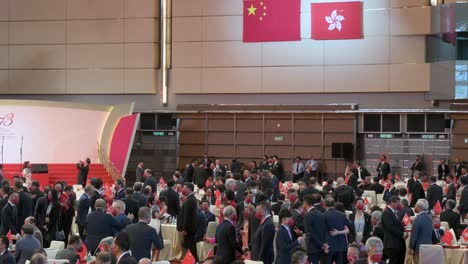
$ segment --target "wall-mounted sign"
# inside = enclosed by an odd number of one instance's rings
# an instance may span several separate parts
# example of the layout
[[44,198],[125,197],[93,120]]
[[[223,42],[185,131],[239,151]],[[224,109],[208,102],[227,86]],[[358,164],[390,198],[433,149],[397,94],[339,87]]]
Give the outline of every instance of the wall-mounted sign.
[[422,137],[420,138],[425,139],[435,139],[435,135],[431,134],[424,134],[420,136]]
[[465,144],[468,144],[468,138],[465,138],[464,141]]
[[273,140],[278,142],[279,141],[283,141],[284,139],[284,137],[282,136],[276,136],[273,138],[275,139]]
[[392,139],[393,138],[393,134],[381,134],[378,136],[382,139]]
[[152,133],[154,134],[152,135],[157,136],[165,136],[165,132],[161,131],[156,131]]

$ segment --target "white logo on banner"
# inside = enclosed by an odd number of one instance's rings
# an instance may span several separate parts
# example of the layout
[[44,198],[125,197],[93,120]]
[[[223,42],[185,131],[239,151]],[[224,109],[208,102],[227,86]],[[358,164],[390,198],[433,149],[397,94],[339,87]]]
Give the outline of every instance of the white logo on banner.
[[328,30],[331,31],[338,29],[338,31],[341,31],[342,27],[341,21],[345,20],[344,16],[340,15],[337,15],[337,10],[333,10],[333,11],[331,14],[331,16],[326,16],[325,18],[326,20],[329,24]]

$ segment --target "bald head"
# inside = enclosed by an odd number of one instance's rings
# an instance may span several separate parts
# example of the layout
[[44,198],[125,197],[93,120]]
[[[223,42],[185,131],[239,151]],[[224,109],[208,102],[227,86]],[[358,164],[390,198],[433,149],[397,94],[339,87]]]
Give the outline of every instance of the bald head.
[[148,258],[144,258],[142,259],[137,263],[140,264],[151,264],[152,263]]
[[106,203],[104,199],[97,199],[95,203],[95,208],[98,209],[104,210],[106,207]]

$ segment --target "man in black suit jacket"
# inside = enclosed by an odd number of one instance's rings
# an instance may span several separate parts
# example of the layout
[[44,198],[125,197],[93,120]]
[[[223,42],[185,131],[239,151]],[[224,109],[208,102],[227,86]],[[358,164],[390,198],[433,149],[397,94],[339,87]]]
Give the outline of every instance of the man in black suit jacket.
[[124,182],[120,179],[119,179],[115,181],[114,186],[115,190],[114,201],[120,200],[124,198],[125,198],[125,186]]
[[453,182],[454,178],[452,175],[448,175],[445,180],[446,184],[447,192],[444,198],[447,200],[453,199],[451,200],[456,200],[456,188],[454,183]]
[[273,163],[271,167],[270,172],[272,169],[276,170],[277,174],[276,176],[278,177],[279,181],[283,182],[283,184],[285,180],[284,177],[284,170],[282,165],[279,160],[279,157],[277,156],[273,156]]
[[315,208],[313,204],[320,203],[321,197],[319,194],[313,194],[311,195],[306,195],[303,200],[304,200],[303,207],[306,213],[304,220],[304,231],[306,243],[306,250],[309,260],[311,264],[319,264],[322,253],[328,253],[328,246],[326,242],[327,233],[326,232],[326,226],[325,219],[324,215]]
[[226,175],[226,168],[222,163],[221,165],[221,160],[217,159],[216,158],[215,162],[212,175],[213,175],[213,179],[215,180],[218,178],[224,178]]
[[426,200],[428,201],[429,205],[429,210],[433,209],[437,202],[437,201],[442,205],[443,194],[443,190],[442,187],[436,184],[437,179],[435,176],[431,176],[430,179],[430,185],[427,191],[427,196]]
[[179,193],[174,190],[175,186],[175,181],[171,179],[171,180],[168,181],[167,185],[167,189],[161,192],[160,195],[166,197],[167,203],[167,213],[174,217],[178,215],[180,208],[180,200]]
[[143,188],[143,183],[138,182],[136,183],[135,183],[133,187],[134,191],[132,198],[138,201],[139,208],[140,207],[147,206],[147,197],[146,197],[141,193]]
[[198,263],[198,258],[195,241],[195,237],[198,223],[197,218],[197,201],[194,195],[194,187],[193,183],[186,182],[183,187],[182,194],[186,197],[184,202],[177,217],[177,232],[179,230],[183,248],[190,251]]
[[367,169],[361,165],[360,161],[355,161],[354,165],[353,163],[353,169],[352,167],[351,171],[354,175],[358,176],[358,182],[360,182],[364,180],[366,176],[371,176]]
[[[85,237],[86,219],[88,215],[91,205],[90,198],[94,190],[93,186],[89,185],[85,187],[84,191],[85,191],[81,196],[79,200],[78,205],[76,221],[79,230],[79,234],[82,240],[84,241]],[[38,211],[37,207],[36,206],[36,211]]]
[[138,218],[139,216],[139,222],[134,224],[129,225],[122,231],[127,233],[129,237],[130,245],[130,249],[134,258],[138,261],[143,258],[151,259],[151,252],[153,253],[152,255],[155,256],[156,250],[160,250],[164,248],[164,245],[159,236],[154,228],[148,225],[151,220],[151,209],[147,207],[143,207],[139,209]]
[[459,179],[462,174],[462,170],[464,167],[464,165],[459,158],[456,158],[455,161],[454,170],[454,174],[457,179]]
[[361,196],[361,191],[358,187],[358,178],[356,174],[352,173],[349,177],[348,180],[347,185],[352,188],[357,196]]
[[125,205],[125,213],[126,215],[131,214],[135,217],[134,218],[132,222],[134,223],[138,222],[138,211],[140,207],[138,202],[137,200],[132,198],[134,191],[131,187],[127,187],[125,191],[126,197],[122,199]]
[[19,202],[19,197],[18,193],[14,192],[9,195],[8,202],[3,208],[1,211],[1,216],[0,235],[6,235],[10,230],[12,234],[18,234],[19,229],[17,229],[18,223],[17,210],[17,206]]
[[[0,200],[0,213],[3,208],[7,203],[9,199],[9,194],[11,191],[10,187],[6,185],[3,185],[0,189],[0,195],[2,198]],[[0,225],[1,223],[1,216],[0,218]]]
[[391,171],[390,164],[386,162],[387,158],[387,156],[385,155],[380,155],[380,161],[378,165],[377,166],[377,181],[379,181],[384,178],[385,180]]
[[440,163],[438,166],[438,179],[441,180],[445,180],[448,175],[450,174],[450,170],[449,166],[445,164],[446,160],[441,158]]
[[414,207],[416,203],[419,199],[425,199],[425,193],[422,184],[421,179],[420,181],[421,174],[417,174],[413,176],[415,181],[414,184],[412,197],[410,205],[412,207]]
[[226,263],[230,263],[236,260],[236,251],[242,254],[241,246],[237,243],[236,238],[236,234],[235,223],[234,219],[237,217],[236,210],[231,206],[227,206],[223,211],[223,215],[224,219],[219,225],[216,230],[215,238],[217,245],[216,256],[219,256]]
[[251,252],[251,256],[252,260],[261,261],[265,264],[272,264],[274,260],[274,252],[273,245],[275,234],[275,226],[272,219],[270,205],[266,202],[262,202],[257,205],[256,210],[255,216],[260,223],[255,233],[252,241]]
[[405,240],[408,235],[405,231],[403,224],[401,222],[397,217],[397,213],[399,208],[401,208],[400,197],[394,196],[390,198],[387,208],[383,211],[382,216],[382,226],[384,234],[384,250],[385,254],[389,259],[389,263],[394,264],[403,264],[405,259],[406,251],[406,247]]
[[287,264],[291,263],[292,253],[295,248],[300,246],[304,240],[304,236],[300,236],[296,239],[297,234],[293,231],[293,226],[289,224],[292,219],[291,212],[286,209],[281,209],[279,216],[279,221],[280,225],[278,227],[277,236],[275,241],[276,251],[276,257],[275,264]]
[[385,187],[381,184],[380,183],[377,179],[378,178],[372,178],[372,183],[369,185],[368,190],[375,191],[376,194],[383,194]]
[[34,180],[31,185],[29,194],[30,193],[33,203],[33,211],[36,205],[37,200],[45,195],[44,192],[43,192],[39,189],[40,185],[38,181]]
[[31,197],[28,193],[23,190],[23,185],[22,181],[16,181],[14,190],[18,193],[19,197],[19,203],[17,207],[18,213],[18,221],[17,230],[21,230],[22,225],[24,224],[24,220],[28,217],[33,215],[33,202]]
[[113,218],[111,214],[106,214],[106,202],[102,199],[98,199],[95,204],[96,210],[88,215],[86,221],[86,237],[84,242],[89,252],[93,254],[98,248],[98,246],[101,240],[109,236],[114,236],[114,228],[119,230],[123,227]]
[[415,160],[415,161],[412,165],[410,169],[411,171],[411,177],[413,177],[416,171],[418,174],[419,172],[423,172],[424,169],[423,164],[421,161],[421,159],[420,155],[416,155]]
[[[209,205],[206,201],[202,203],[202,212],[204,216],[206,224],[207,226],[209,222],[216,222],[216,217],[209,209]],[[237,206],[240,204],[237,204],[236,207],[237,209]],[[242,222],[240,221],[238,220],[238,222]]]
[[[447,200],[445,204],[445,209],[442,213],[441,211],[440,219],[441,221],[449,223],[448,224],[450,229],[457,230],[459,230],[458,229],[460,225],[460,214],[454,210],[456,205],[456,204],[455,200]],[[458,232],[454,232],[457,234],[457,239],[458,237]]]
[[347,235],[349,232],[353,230],[353,226],[345,214],[335,209],[335,201],[332,197],[325,198],[325,206],[327,210],[324,214],[326,227],[326,231],[331,235],[328,238],[327,243],[330,247],[330,251],[327,256],[328,260],[327,263],[345,263],[346,257],[346,253],[348,244]]
[[382,225],[381,221],[382,213],[383,212],[378,211],[374,211],[371,216],[372,228],[372,230],[370,234],[371,238],[373,236],[380,238],[383,242],[384,241],[384,237]]
[[0,263],[5,264],[16,264],[16,261],[14,257],[10,252],[8,249],[9,245],[9,239],[5,236],[1,236],[0,239]]
[[146,178],[143,188],[146,188],[146,186],[150,186],[151,188],[153,193],[156,193],[157,189],[157,182],[156,178],[152,175],[152,171],[150,169],[146,169],[144,174]]
[[206,153],[204,153],[203,156],[203,158],[201,162],[202,168],[206,170],[209,176],[210,174],[211,176],[210,170],[211,172],[210,166],[212,162],[211,159],[208,158],[208,154]]
[[192,183],[194,178],[195,168],[196,166],[197,168],[197,162],[194,158],[186,168],[183,173],[184,182],[188,182]]
[[441,220],[439,216],[433,216],[432,219],[433,228],[432,233],[432,244],[439,244],[441,240],[441,239],[444,235],[444,230],[440,229],[441,225]]
[[143,161],[140,160],[138,163],[136,170],[136,182],[142,182],[144,181],[143,177],[144,173],[144,165]]
[[114,240],[111,249],[111,253],[115,256],[117,260],[116,264],[137,264],[137,260],[130,254],[130,241],[129,234],[125,232],[118,233]]
[[354,190],[350,187],[344,184],[344,179],[340,176],[337,180],[337,189],[336,187],[334,194],[333,192],[333,197],[337,202],[341,202],[344,206],[346,210],[352,210],[352,205],[355,199],[355,197]]
[[98,179],[93,179],[92,178],[91,183],[94,188],[92,195],[90,197],[90,202],[91,210],[94,211],[95,209],[95,204],[98,199],[102,199],[103,198],[101,193],[102,191],[102,187],[103,183],[102,179],[96,178]]

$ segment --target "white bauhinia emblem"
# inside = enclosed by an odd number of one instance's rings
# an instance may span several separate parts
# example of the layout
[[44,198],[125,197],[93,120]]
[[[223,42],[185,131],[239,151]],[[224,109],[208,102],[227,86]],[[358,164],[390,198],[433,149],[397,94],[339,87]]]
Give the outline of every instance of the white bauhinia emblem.
[[338,29],[340,32],[342,28],[341,20],[342,22],[345,18],[341,15],[337,15],[337,10],[333,10],[333,11],[331,14],[331,16],[326,16],[325,18],[326,20],[329,24],[328,30],[331,31],[335,30],[333,29]]

